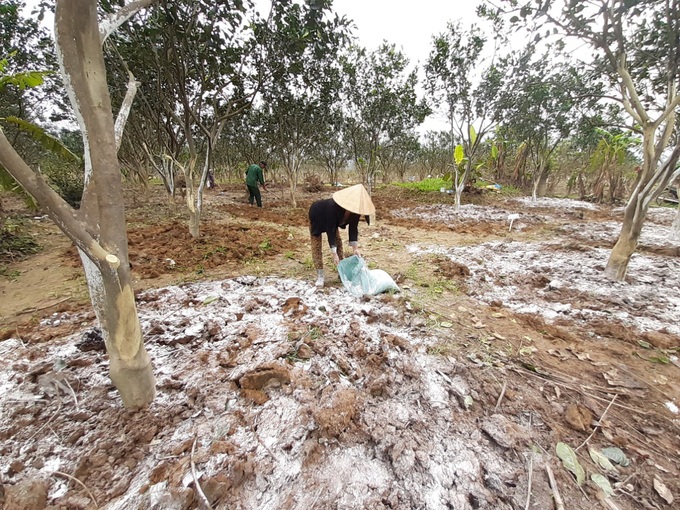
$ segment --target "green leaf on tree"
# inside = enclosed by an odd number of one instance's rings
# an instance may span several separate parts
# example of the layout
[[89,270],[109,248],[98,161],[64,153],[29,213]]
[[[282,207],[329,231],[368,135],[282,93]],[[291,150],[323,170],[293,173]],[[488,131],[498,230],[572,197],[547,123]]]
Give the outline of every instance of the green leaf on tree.
[[454,151],[454,160],[457,166],[458,165],[465,159],[464,153],[464,149],[462,145],[457,145]]

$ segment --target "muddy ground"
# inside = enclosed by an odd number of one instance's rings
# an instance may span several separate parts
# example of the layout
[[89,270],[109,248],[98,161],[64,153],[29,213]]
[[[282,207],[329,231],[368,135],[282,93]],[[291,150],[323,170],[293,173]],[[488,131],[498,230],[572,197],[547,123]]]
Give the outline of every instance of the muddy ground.
[[[371,265],[392,274],[401,292],[355,299],[343,290],[326,249],[327,283],[323,289],[314,288],[305,212],[311,201],[329,196],[333,190],[300,194],[297,210],[289,207],[282,188],[264,194],[265,209],[249,208],[241,188],[224,186],[208,195],[201,240],[191,240],[181,208],[170,209],[160,190],[130,190],[128,203],[130,254],[143,330],[157,376],[158,397],[147,410],[126,412],[108,378],[108,364],[75,251],[44,217],[29,214],[17,204],[10,213],[41,243],[44,251],[6,266],[0,286],[0,440],[0,501],[6,509],[282,509],[536,509],[565,508],[673,508],[680,497],[680,362],[680,260],[670,229],[675,210],[659,208],[651,212],[626,283],[605,282],[602,275],[623,211],[566,199],[531,201],[488,193],[465,197],[467,204],[457,213],[449,196],[384,187],[376,190],[377,221],[360,227],[361,250]],[[559,442],[571,446],[583,471],[578,482],[555,453]]]

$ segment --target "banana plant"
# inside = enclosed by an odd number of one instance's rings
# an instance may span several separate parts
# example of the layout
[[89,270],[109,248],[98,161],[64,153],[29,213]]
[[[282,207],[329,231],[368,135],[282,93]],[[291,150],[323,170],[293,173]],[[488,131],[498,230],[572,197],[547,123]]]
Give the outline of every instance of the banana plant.
[[[13,116],[9,116],[0,120],[12,124],[19,130],[24,132],[50,152],[63,159],[80,164],[82,160],[65,146],[62,142],[39,126],[29,121]],[[0,60],[0,94],[7,87],[11,86],[23,90],[40,86],[44,83],[45,76],[53,73],[49,71],[29,71],[12,74],[5,74],[11,58],[17,53],[13,52],[6,57]],[[26,193],[17,182],[4,168],[0,165],[0,189],[14,193],[22,197],[28,207],[35,210],[38,206],[32,196]]]
[[[462,192],[468,179],[472,171],[472,166],[469,157],[466,156],[464,146],[460,144],[455,147],[453,154],[453,188],[455,192],[455,209],[457,213],[460,209]],[[477,134],[473,126],[469,126],[469,133],[471,146],[474,146],[477,139]],[[448,174],[450,179],[452,174]]]
[[[12,86],[22,90],[39,86],[44,82],[44,77],[51,73],[48,71],[33,71],[21,72],[13,74],[6,74],[10,59],[16,55],[16,50],[0,60],[0,93],[2,93],[6,87]],[[37,205],[33,197],[27,194],[10,174],[0,165],[0,190],[9,191],[21,197],[29,208],[36,209]],[[5,121],[22,120],[15,117],[9,117],[5,119],[0,119]],[[41,129],[27,121],[21,121],[21,123]]]
[[78,164],[82,164],[82,158],[73,153],[69,148],[58,139],[39,126],[29,121],[12,116],[5,117],[7,118],[0,119],[14,125],[20,130],[31,136],[34,140],[38,142],[47,150],[53,154],[65,160]]
[[609,202],[613,204],[617,196],[622,190],[624,179],[624,161],[631,148],[640,144],[640,139],[627,133],[615,134],[597,127],[596,131],[601,137],[596,149],[589,161],[589,170],[593,177],[592,192],[596,202],[604,202],[605,187],[609,189]]

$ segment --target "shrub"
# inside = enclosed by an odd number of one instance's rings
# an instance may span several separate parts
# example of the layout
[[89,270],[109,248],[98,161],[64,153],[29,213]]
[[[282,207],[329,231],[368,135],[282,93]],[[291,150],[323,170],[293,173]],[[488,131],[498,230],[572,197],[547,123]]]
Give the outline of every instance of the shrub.
[[22,259],[41,250],[41,246],[37,243],[31,235],[23,232],[20,224],[12,222],[8,218],[0,227],[0,267],[4,264]]
[[61,197],[74,208],[79,208],[81,203],[84,186],[84,178],[83,171],[75,165],[54,163],[44,167],[43,171],[50,183]]

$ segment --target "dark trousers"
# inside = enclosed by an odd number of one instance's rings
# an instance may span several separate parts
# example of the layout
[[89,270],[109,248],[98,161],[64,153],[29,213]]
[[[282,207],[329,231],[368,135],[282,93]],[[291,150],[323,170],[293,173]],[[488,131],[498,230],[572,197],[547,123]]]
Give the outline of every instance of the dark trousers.
[[262,207],[261,193],[258,186],[248,186],[247,187],[249,194],[248,200],[251,206],[256,201],[258,207]]

